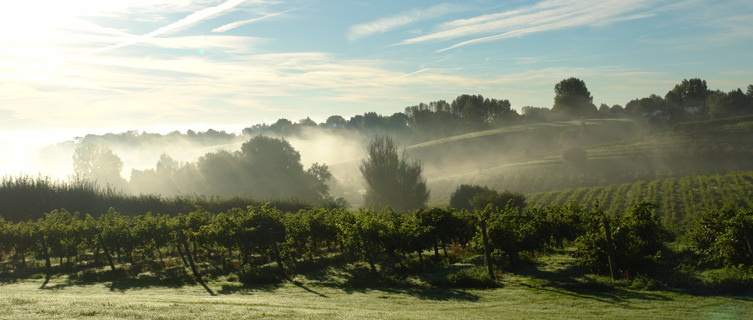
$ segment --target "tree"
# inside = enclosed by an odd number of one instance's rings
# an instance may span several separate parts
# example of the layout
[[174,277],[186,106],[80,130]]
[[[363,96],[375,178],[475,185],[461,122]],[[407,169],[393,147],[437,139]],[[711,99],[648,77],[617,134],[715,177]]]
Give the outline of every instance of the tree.
[[603,103],[599,106],[598,111],[599,115],[602,117],[607,117],[610,113],[610,108],[607,104]]
[[318,125],[309,117],[307,117],[307,118],[299,120],[298,125],[302,127],[315,127]]
[[551,109],[542,107],[525,106],[521,108],[521,110],[523,119],[528,122],[544,122],[551,121],[554,117]]
[[685,79],[679,84],[675,85],[673,89],[666,94],[665,100],[672,104],[687,107],[704,106],[707,98],[711,93],[707,87],[706,81],[698,78],[689,79]]
[[487,187],[482,187],[477,185],[463,184],[458,187],[451,195],[450,200],[450,207],[460,210],[465,209],[469,211],[473,211],[473,207],[470,202],[472,198],[489,190]]
[[482,129],[493,122],[502,123],[513,119],[518,116],[517,112],[511,109],[511,105],[509,100],[500,100],[485,98],[481,95],[469,95],[465,94],[457,97],[451,104],[451,111],[462,119],[462,123],[466,126],[466,129]]
[[625,111],[632,114],[644,116],[651,115],[657,115],[667,110],[664,99],[656,95],[652,94],[652,95],[646,98],[632,100],[626,104]]
[[101,144],[81,144],[74,150],[73,159],[74,172],[77,178],[110,185],[116,188],[124,189],[127,185],[126,181],[122,178],[121,173],[123,162],[113,151],[106,146]]
[[434,139],[438,137],[442,137],[453,134],[459,123],[460,117],[456,114],[452,112],[451,105],[443,100],[432,102],[428,104],[423,103],[405,108],[405,114],[408,118],[409,127],[412,129],[414,140]]
[[575,241],[577,249],[575,256],[579,258],[579,263],[589,267],[596,273],[607,273],[611,268],[609,247],[613,248],[613,255],[622,274],[633,274],[653,266],[664,248],[664,242],[673,240],[673,234],[660,223],[654,212],[656,205],[649,202],[642,202],[637,204],[627,214],[616,216],[606,215],[598,206],[591,212],[581,212],[581,217],[584,229],[582,234]]
[[726,93],[719,91],[711,93],[708,97],[706,101],[709,110],[708,112],[710,117],[715,119],[747,113],[750,111],[750,103],[748,99],[741,89],[737,89]]
[[439,208],[431,208],[433,209],[421,210],[416,210],[414,214],[419,226],[425,233],[426,238],[434,248],[435,258],[438,258],[438,248],[441,243],[445,256],[447,256],[446,246],[451,243],[456,232],[456,228],[459,224],[457,220],[453,215],[451,211]]
[[[243,172],[235,154],[224,150],[220,150],[216,152],[206,154],[199,158],[197,165],[197,169],[201,178],[200,184],[200,189],[203,194],[210,195],[236,196],[245,194],[248,195],[249,190],[241,188],[241,181],[247,180],[248,174]],[[254,182],[248,179],[248,183]]]
[[554,90],[555,91],[554,104],[552,110],[554,112],[577,117],[588,116],[598,111],[593,103],[593,99],[590,92],[588,90],[584,81],[573,77],[570,78],[563,80],[555,85]]
[[308,170],[304,170],[299,153],[286,140],[263,136],[256,136],[243,144],[240,151],[233,152],[221,151],[206,154],[200,158],[197,167],[204,184],[203,188],[205,193],[227,196],[249,196],[264,200],[296,198],[311,203],[317,204],[329,199],[329,187],[327,183],[332,177],[326,165],[314,164]]
[[618,115],[623,115],[624,111],[625,111],[623,107],[620,105],[619,105],[616,104],[611,107],[610,112],[611,115],[620,116]]
[[750,209],[726,207],[718,210],[709,210],[692,223],[688,233],[691,245],[699,254],[703,261],[725,266],[753,265],[753,213]]
[[141,170],[133,169],[130,177],[129,184],[132,190],[137,190],[142,193],[147,194],[153,194],[172,195],[196,193],[201,191],[196,183],[200,178],[195,164],[187,162],[179,162],[175,160],[167,154],[162,154],[159,159],[154,169],[147,169]]
[[469,203],[475,210],[480,211],[490,204],[492,204],[495,209],[500,210],[504,210],[508,208],[513,209],[520,215],[526,206],[526,199],[523,194],[516,192],[511,192],[507,190],[500,192],[490,188],[484,187],[483,192],[478,193],[470,199]]
[[290,120],[283,118],[279,118],[278,121],[273,124],[269,126],[269,131],[277,134],[284,135],[289,134],[294,130],[294,126],[292,122]]
[[325,123],[323,124],[325,127],[334,128],[343,128],[346,126],[347,122],[342,116],[336,115],[334,115],[327,118]]
[[367,206],[383,207],[388,206],[399,211],[411,210],[424,207],[429,195],[425,180],[422,175],[423,167],[420,162],[408,161],[404,154],[398,158],[397,145],[391,137],[376,137],[369,143],[367,158],[363,159],[359,168],[364,178],[366,186],[366,191],[364,198]]

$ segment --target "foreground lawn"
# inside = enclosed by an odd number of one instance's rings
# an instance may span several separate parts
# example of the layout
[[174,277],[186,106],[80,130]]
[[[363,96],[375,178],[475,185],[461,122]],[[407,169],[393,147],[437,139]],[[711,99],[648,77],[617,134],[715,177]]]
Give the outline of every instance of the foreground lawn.
[[210,296],[201,286],[153,287],[136,283],[131,287],[121,285],[113,289],[112,284],[72,285],[67,282],[50,282],[45,289],[38,289],[41,281],[27,280],[0,286],[0,319],[60,319],[83,318],[144,319],[179,319],[196,318],[219,319],[260,318],[298,318],[321,319],[341,318],[402,319],[665,319],[751,319],[753,315],[753,297],[699,296],[668,292],[638,291],[621,289],[597,290],[569,290],[561,288],[509,283],[494,289],[472,290],[400,288],[394,289],[363,289],[353,290],[288,283],[272,287],[246,288],[213,283],[208,284],[218,295]]
[[[22,279],[0,278],[0,319],[70,319],[74,318],[141,319],[186,319],[193,318],[216,319],[276,318],[301,319],[590,319],[753,319],[753,287],[739,295],[707,295],[701,286],[691,294],[666,290],[662,291],[633,290],[630,282],[613,283],[609,278],[590,275],[574,265],[574,259],[567,251],[541,257],[536,263],[525,265],[516,273],[506,273],[497,281],[498,287],[487,289],[457,289],[429,285],[439,274],[428,271],[395,278],[376,278],[366,266],[331,267],[295,277],[294,281],[262,286],[244,286],[225,277],[214,278],[207,286],[216,295],[211,295],[200,285],[174,279],[166,281],[144,274],[134,277],[86,282],[64,275],[55,277],[41,290],[42,279]],[[468,268],[467,264],[460,263],[434,271],[444,272],[458,268]]]

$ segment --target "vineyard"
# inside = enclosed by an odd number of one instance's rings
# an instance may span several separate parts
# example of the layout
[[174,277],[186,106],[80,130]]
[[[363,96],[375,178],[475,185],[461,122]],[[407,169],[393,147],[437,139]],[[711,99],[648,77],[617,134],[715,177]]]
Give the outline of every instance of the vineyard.
[[540,207],[554,205],[562,205],[572,202],[592,207],[597,201],[604,210],[610,213],[624,212],[639,202],[648,201],[657,204],[656,214],[667,224],[683,230],[689,222],[701,216],[704,212],[717,210],[727,206],[749,208],[753,208],[753,171],[722,174],[688,176],[680,177],[668,177],[655,180],[596,187],[573,188],[562,191],[528,194],[527,199],[531,206]]
[[[753,227],[753,171],[719,175],[673,177],[602,187],[573,189],[520,196],[520,202],[502,201],[512,193],[485,190],[467,201],[473,209],[429,208],[406,211],[366,208],[348,210],[338,207],[314,207],[291,202],[259,204],[238,199],[225,200],[194,198],[127,197],[86,185],[58,185],[47,180],[6,179],[0,193],[4,199],[39,199],[28,207],[19,206],[27,201],[8,201],[3,210],[16,214],[0,219],[0,284],[41,283],[41,289],[74,286],[107,286],[111,289],[194,286],[213,296],[258,288],[275,288],[293,285],[314,293],[308,286],[349,291],[377,288],[427,296],[433,290],[441,295],[463,295],[466,290],[502,287],[524,275],[540,288],[554,287],[575,292],[602,286],[673,290],[693,294],[743,294],[752,287]],[[42,210],[62,203],[78,210],[54,209],[40,214],[30,210]],[[124,209],[101,209],[109,202]]]
[[[709,289],[693,272],[677,271],[687,261],[704,262],[692,268],[751,265],[751,241],[747,225],[753,224],[753,213],[749,210],[729,208],[705,213],[689,232],[691,236],[687,244],[693,250],[676,252],[664,245],[675,237],[654,215],[655,204],[642,201],[623,214],[608,215],[599,206],[590,209],[574,204],[530,208],[524,212],[513,206],[501,209],[490,204],[483,210],[424,209],[401,213],[389,209],[348,211],[341,209],[311,208],[288,214],[267,205],[233,209],[215,214],[198,207],[191,212],[172,216],[148,213],[131,217],[122,215],[113,209],[97,216],[55,209],[36,221],[7,222],[0,219],[0,279],[8,281],[45,276],[43,287],[53,278],[64,279],[72,284],[132,281],[136,280],[159,283],[200,283],[211,295],[215,294],[203,281],[222,279],[235,285],[254,286],[280,283],[313,274],[324,281],[347,276],[344,286],[383,285],[414,285],[445,288],[482,288],[498,286],[495,278],[504,272],[514,272],[543,254],[565,249],[566,244],[575,250],[572,254],[584,273],[609,274],[615,279],[629,280],[662,265],[660,277],[662,285],[690,290]],[[614,186],[604,193],[624,203],[638,200],[643,189],[656,191],[658,183]],[[753,284],[746,275],[723,290],[740,290]],[[589,189],[572,192],[585,199]],[[678,183],[688,188],[693,180],[683,180]],[[566,201],[560,193],[551,201]],[[681,272],[667,279],[666,272]],[[699,201],[698,208],[713,204]]]

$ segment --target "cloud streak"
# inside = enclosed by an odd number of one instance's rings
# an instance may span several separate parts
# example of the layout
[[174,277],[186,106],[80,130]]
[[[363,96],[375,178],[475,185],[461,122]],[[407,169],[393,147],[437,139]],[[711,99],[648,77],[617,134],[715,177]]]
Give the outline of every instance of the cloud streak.
[[225,32],[239,27],[248,24],[268,19],[277,16],[282,15],[302,8],[292,8],[290,9],[278,12],[272,13],[259,17],[246,20],[237,21],[223,25],[219,27],[213,29],[210,31],[217,33]]
[[407,39],[397,44],[414,44],[432,41],[444,41],[466,37],[473,37],[439,50],[439,52],[454,49],[468,45],[523,36],[529,34],[579,26],[602,26],[621,21],[641,19],[653,16],[653,12],[657,2],[653,0],[585,0],[575,1],[553,0],[545,0],[532,5],[498,13],[483,15],[468,19],[454,20],[441,25],[438,31],[425,35]]
[[[483,76],[461,73],[453,69],[429,67],[403,72],[393,69],[390,61],[374,59],[346,59],[323,52],[304,52],[261,54],[246,54],[227,61],[221,56],[204,56],[182,57],[169,55],[134,57],[123,57],[112,52],[73,63],[62,65],[41,77],[27,78],[0,78],[9,85],[0,88],[4,102],[15,101],[15,120],[5,127],[21,126],[25,119],[47,124],[49,128],[79,127],[94,123],[98,126],[121,126],[125,123],[153,123],[165,125],[194,125],[198,122],[225,124],[272,122],[282,115],[292,120],[343,113],[329,108],[333,103],[346,103],[351,105],[346,116],[371,111],[377,106],[387,113],[419,102],[423,99],[451,99],[460,94],[471,92],[509,99],[518,107],[523,104],[542,105],[537,101],[519,96],[521,92],[533,96],[543,88],[549,93],[552,83],[574,74],[588,78],[632,71],[621,68],[546,68],[517,73],[502,73]],[[244,43],[242,37],[225,39],[231,43]],[[550,103],[551,97],[543,97],[544,103]],[[40,88],[46,88],[45,94],[39,94]]]
[[95,54],[140,43],[163,34],[174,32],[206,19],[230,10],[243,3],[246,0],[230,0],[216,6],[202,9],[190,14],[184,18],[148,33],[126,41],[113,45],[89,51],[81,55],[77,56],[77,58],[81,58]]
[[346,38],[350,41],[354,41],[371,35],[384,33],[394,29],[420,21],[438,17],[458,10],[460,6],[444,3],[424,9],[415,9],[392,16],[379,19],[371,22],[355,25],[349,28]]

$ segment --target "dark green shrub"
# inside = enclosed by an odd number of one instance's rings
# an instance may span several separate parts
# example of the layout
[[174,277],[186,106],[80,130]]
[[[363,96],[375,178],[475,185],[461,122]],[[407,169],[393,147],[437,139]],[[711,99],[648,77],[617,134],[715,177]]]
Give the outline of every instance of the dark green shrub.
[[706,279],[705,293],[714,294],[730,294],[734,295],[739,294],[750,293],[751,288],[753,288],[753,272],[750,268],[732,267],[728,267],[709,274],[707,281]]
[[284,278],[276,267],[268,266],[264,266],[260,267],[251,265],[245,267],[237,273],[238,278],[241,283],[247,286],[278,284],[283,282]]
[[673,240],[673,234],[659,222],[653,212],[657,205],[647,202],[643,202],[636,205],[626,214],[616,217],[608,217],[597,206],[585,221],[586,231],[575,240],[577,250],[575,254],[581,265],[588,266],[594,273],[609,274],[609,267],[607,253],[607,245],[604,227],[604,221],[608,221],[610,227],[615,256],[620,274],[628,276],[651,268],[661,256],[665,242]]
[[753,212],[748,209],[737,209],[728,207],[720,210],[706,212],[701,218],[693,222],[688,234],[691,245],[700,255],[704,261],[720,266],[753,265],[753,255],[750,251],[748,242],[753,232]]
[[640,274],[633,278],[628,286],[629,289],[638,290],[645,290],[654,291],[659,290],[666,289],[666,285],[660,281]]
[[449,273],[446,277],[446,282],[439,284],[453,288],[487,288],[496,287],[497,285],[487,272],[486,268],[482,266],[474,267],[464,268],[455,272]]

